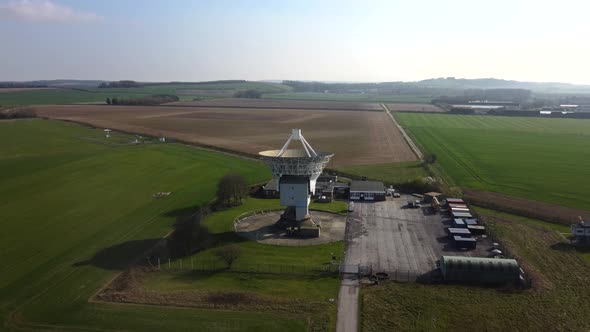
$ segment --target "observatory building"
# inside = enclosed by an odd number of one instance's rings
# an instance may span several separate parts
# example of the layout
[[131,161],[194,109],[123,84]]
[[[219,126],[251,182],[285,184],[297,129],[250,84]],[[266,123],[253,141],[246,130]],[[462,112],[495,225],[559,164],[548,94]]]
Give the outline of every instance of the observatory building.
[[[315,191],[316,183],[324,168],[334,154],[327,152],[316,152],[302,135],[300,129],[293,129],[290,137],[280,150],[273,150],[263,151],[259,153],[263,161],[270,165],[274,180],[277,179],[281,206],[287,206],[278,225],[287,228],[294,228],[304,235],[319,236],[320,225],[314,223],[309,213],[309,204],[311,200],[311,196]],[[294,141],[298,141],[302,146],[298,149],[289,149],[289,145]]]

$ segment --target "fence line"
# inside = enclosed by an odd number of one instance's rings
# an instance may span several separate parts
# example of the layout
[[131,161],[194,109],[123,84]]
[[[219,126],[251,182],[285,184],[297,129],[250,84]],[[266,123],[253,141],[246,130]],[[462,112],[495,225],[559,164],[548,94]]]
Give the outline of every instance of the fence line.
[[156,269],[169,272],[189,272],[193,271],[198,272],[229,272],[248,273],[271,274],[300,275],[310,275],[329,274],[338,275],[340,268],[339,264],[312,265],[276,264],[252,263],[245,263],[235,262],[230,267],[224,262],[216,260],[202,261],[204,260],[195,260],[191,258],[185,258],[173,260],[168,258],[164,259],[157,257],[153,257],[147,261],[149,265]]
[[234,232],[235,231],[237,231],[237,227],[240,222],[249,217],[256,215],[263,215],[269,212],[271,212],[280,211],[284,209],[270,209],[266,210],[254,210],[243,213],[234,218],[233,225]]

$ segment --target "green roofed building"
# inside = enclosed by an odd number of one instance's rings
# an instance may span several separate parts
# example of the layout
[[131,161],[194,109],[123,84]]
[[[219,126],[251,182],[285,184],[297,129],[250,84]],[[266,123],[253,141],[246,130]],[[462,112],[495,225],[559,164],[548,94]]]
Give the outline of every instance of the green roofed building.
[[517,281],[520,275],[520,268],[516,260],[512,259],[485,258],[477,257],[451,256],[442,256],[440,262],[440,266],[443,279],[449,281],[462,281],[488,283],[505,283]]

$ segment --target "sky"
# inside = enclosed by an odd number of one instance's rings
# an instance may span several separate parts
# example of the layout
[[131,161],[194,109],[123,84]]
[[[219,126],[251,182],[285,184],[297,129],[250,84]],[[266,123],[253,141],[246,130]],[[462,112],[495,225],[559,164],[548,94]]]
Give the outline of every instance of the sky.
[[365,82],[410,81],[449,76],[460,78],[493,78],[530,81],[590,84],[590,0],[535,1],[523,0],[386,0],[382,1],[280,0],[234,0],[191,1],[173,0],[102,0],[98,1],[52,0],[0,0],[0,81],[68,78],[81,79],[156,81],[198,81],[228,79],[264,80],[308,80]]

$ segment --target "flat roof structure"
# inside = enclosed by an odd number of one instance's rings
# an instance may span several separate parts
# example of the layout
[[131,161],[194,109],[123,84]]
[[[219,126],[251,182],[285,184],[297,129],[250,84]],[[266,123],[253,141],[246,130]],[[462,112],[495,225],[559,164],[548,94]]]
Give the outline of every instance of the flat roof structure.
[[350,192],[364,192],[383,193],[385,192],[385,188],[383,182],[377,181],[352,181],[350,187]]
[[449,226],[448,231],[451,235],[465,235],[470,236],[471,234],[471,232],[469,230],[465,228],[450,227]]
[[454,218],[473,218],[473,217],[470,213],[466,212],[457,212],[453,211],[452,214]]
[[453,236],[453,240],[457,242],[477,242],[477,240],[475,238],[471,237],[457,236]]
[[466,225],[478,225],[478,220],[476,219],[466,219],[462,220],[464,221]]
[[466,227],[466,225],[463,219],[457,218],[456,217],[453,221],[454,226],[459,227],[457,228],[462,228]]
[[463,204],[449,204],[448,203],[449,207],[454,208],[452,207],[457,208],[467,208],[467,205]]
[[463,204],[465,203],[464,200],[457,198],[448,198],[446,199],[447,203],[452,204],[450,203],[455,204]]

